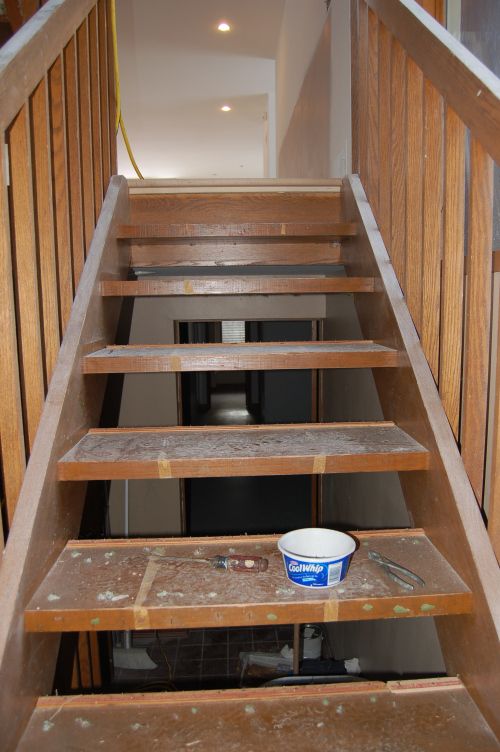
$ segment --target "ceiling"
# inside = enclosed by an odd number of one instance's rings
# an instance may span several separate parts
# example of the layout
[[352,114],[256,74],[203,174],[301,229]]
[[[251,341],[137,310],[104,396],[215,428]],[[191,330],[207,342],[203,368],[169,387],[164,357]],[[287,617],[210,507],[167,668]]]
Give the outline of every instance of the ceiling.
[[[275,59],[285,0],[127,0],[116,4],[122,96],[122,111],[135,157],[145,177],[187,178],[206,177],[263,177],[264,133],[264,114],[274,107]],[[119,148],[119,172],[131,177],[135,176],[121,142]],[[228,21],[233,29],[228,33],[217,32],[217,23],[222,20]],[[224,114],[219,108],[226,103],[232,110]]]

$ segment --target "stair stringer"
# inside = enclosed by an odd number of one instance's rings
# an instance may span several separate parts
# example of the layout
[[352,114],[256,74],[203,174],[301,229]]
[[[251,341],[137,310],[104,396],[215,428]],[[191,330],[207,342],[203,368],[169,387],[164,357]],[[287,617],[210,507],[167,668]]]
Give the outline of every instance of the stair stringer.
[[429,471],[399,474],[404,496],[415,525],[424,528],[428,536],[475,595],[473,616],[453,616],[436,620],[439,637],[448,673],[459,675],[495,732],[500,734],[500,654],[497,647],[500,630],[500,577],[495,556],[457,446],[417,333],[375,219],[359,177],[354,174],[343,181],[344,218],[358,223],[358,235],[344,242],[346,271],[349,276],[372,275],[379,283],[379,290],[367,299],[357,293],[353,296],[363,336],[407,353],[407,366],[389,372],[385,369],[373,369],[374,378],[385,419],[394,421],[430,451],[431,462]]
[[128,188],[125,178],[112,177],[91,245],[47,397],[0,568],[0,726],[2,733],[2,749],[7,751],[15,748],[39,696],[51,692],[59,645],[59,635],[27,634],[24,627],[24,611],[31,597],[70,538],[78,536],[87,483],[61,484],[57,479],[57,463],[61,455],[92,426],[98,425],[106,384],[106,376],[90,385],[81,370],[82,358],[99,343],[114,341],[121,308],[121,300],[105,301],[100,294],[100,279],[123,279],[127,274],[129,258],[116,240],[117,226],[127,218],[129,209]]

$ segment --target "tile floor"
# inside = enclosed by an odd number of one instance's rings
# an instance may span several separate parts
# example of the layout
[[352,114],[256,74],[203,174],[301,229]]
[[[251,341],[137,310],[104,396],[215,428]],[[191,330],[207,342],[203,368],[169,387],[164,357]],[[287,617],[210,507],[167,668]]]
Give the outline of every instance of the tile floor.
[[[287,644],[292,648],[293,640],[293,625],[285,625],[274,627],[257,627],[245,629],[220,629],[190,630],[183,633],[170,633],[162,631],[152,635],[147,648],[148,655],[157,664],[157,668],[145,670],[115,669],[113,685],[136,685],[135,689],[154,687],[164,684],[172,689],[183,690],[209,689],[238,687],[241,683],[241,665],[239,659],[239,652],[278,652]],[[279,674],[266,674],[266,670],[253,667],[243,677],[243,686],[258,686],[268,679]],[[134,648],[138,645],[133,641]]]

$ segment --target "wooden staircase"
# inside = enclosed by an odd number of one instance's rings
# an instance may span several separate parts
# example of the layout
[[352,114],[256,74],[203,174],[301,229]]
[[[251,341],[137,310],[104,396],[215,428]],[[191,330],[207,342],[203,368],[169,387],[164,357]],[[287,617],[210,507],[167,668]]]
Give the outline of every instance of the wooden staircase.
[[[164,629],[436,617],[449,677],[415,681],[358,683],[343,685],[134,695],[40,696],[18,749],[152,749],[305,749],[337,749],[499,750],[493,730],[499,693],[494,605],[495,573],[485,570],[487,539],[417,336],[358,180],[345,181],[340,195],[333,180],[329,190],[303,192],[274,185],[275,191],[191,193],[129,197],[124,179],[113,177],[85,269],[24,486],[19,514],[24,521],[22,533],[12,532],[11,552],[3,573],[15,598],[3,600],[6,628],[1,634],[2,682],[13,682],[15,699],[3,703],[4,723],[17,705],[28,720],[30,700],[18,697],[15,665],[32,672],[31,687],[40,695],[50,693],[59,633]],[[313,592],[289,585],[274,536],[77,540],[87,481],[97,480],[384,472],[399,472],[414,529],[353,531],[359,544],[343,587]],[[107,374],[297,369],[372,368],[386,421],[245,426],[98,427]],[[256,312],[264,296],[353,294],[365,340],[227,345],[114,345],[114,334],[123,297],[137,296],[253,296]],[[269,571],[252,577],[162,562],[162,556],[202,557],[229,553],[259,554],[269,559]],[[391,580],[366,556],[369,545],[424,578],[425,586],[409,593]],[[161,269],[161,276],[129,278],[135,269]],[[206,267],[205,277],[184,272],[186,267]],[[328,268],[342,264],[343,276],[329,276]],[[289,267],[310,266],[307,277]],[[253,274],[227,273],[253,267]]]

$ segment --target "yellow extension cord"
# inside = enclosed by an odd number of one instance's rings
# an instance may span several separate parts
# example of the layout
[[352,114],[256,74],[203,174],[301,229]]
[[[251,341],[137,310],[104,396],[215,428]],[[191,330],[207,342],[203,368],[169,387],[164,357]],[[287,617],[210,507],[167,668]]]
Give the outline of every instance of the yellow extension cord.
[[113,46],[113,53],[116,96],[116,108],[115,125],[116,133],[121,130],[126,149],[131,162],[137,175],[140,179],[144,179],[134,157],[121,111],[121,98],[120,79],[118,59],[117,33],[116,28],[116,0],[111,0],[111,22]]

